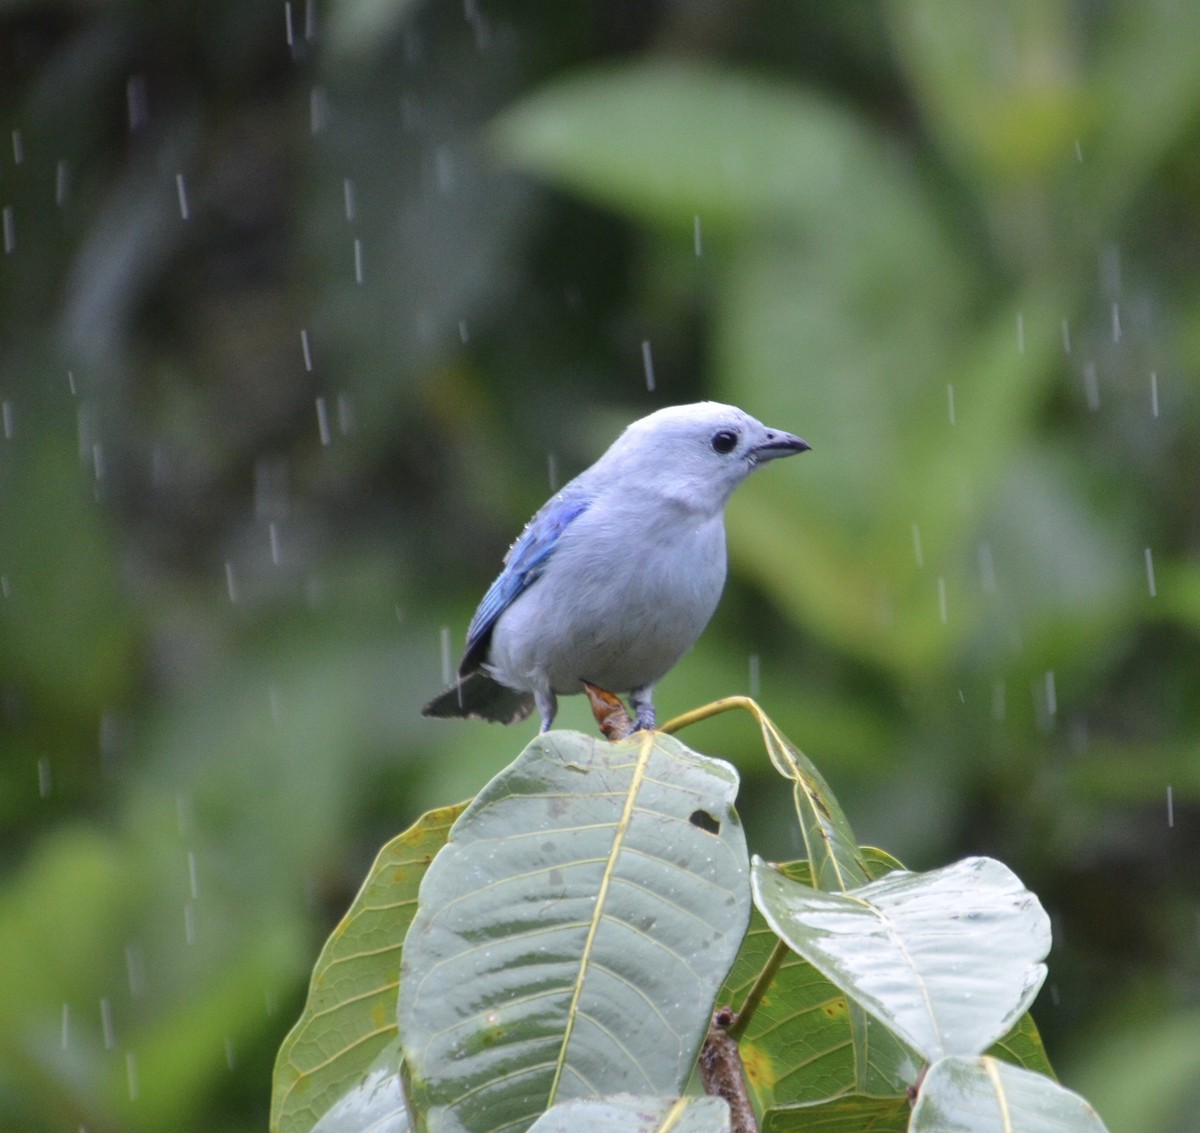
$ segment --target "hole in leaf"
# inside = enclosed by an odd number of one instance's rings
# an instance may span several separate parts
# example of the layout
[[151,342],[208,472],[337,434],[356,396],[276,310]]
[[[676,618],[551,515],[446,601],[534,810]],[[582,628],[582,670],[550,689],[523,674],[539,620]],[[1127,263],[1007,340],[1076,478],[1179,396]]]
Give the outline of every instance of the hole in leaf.
[[720,822],[710,814],[702,810],[696,810],[689,817],[689,822],[693,825],[711,834],[718,835],[720,832]]

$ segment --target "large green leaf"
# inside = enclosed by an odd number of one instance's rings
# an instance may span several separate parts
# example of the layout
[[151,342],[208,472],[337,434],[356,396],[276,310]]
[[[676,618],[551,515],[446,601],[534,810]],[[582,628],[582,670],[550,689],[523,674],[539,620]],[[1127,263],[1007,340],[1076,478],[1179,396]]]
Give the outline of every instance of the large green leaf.
[[416,911],[417,894],[421,879],[465,804],[430,811],[381,850],[350,909],[331,935],[316,962],[305,1009],[279,1050],[275,1067],[270,1126],[281,1133],[306,1133],[335,1105],[340,1115],[332,1129],[351,1129],[351,1116],[380,1103],[379,1056],[392,1054],[391,1076],[398,1078],[399,1062],[395,1018],[400,961],[405,935]]
[[1083,1098],[1043,1076],[988,1057],[972,1058],[951,1056],[934,1063],[921,1086],[908,1129],[913,1133],[1038,1133],[1104,1133],[1105,1128],[1097,1113]]
[[793,224],[824,212],[824,202],[833,196],[886,175],[887,164],[857,120],[825,101],[788,84],[701,64],[661,60],[594,68],[546,86],[507,111],[492,127],[492,140],[504,159],[547,177],[603,203],[652,221],[689,227],[698,215],[706,227]]
[[949,1054],[979,1054],[1009,1031],[1026,1011],[1046,976],[1043,959],[1050,947],[1049,920],[1036,899],[1003,864],[987,858],[971,858],[925,874],[897,871],[847,894],[827,893],[799,884],[756,858],[751,874],[756,904],[776,933],[856,1002],[930,1062]]
[[481,793],[461,818],[421,884],[420,908],[405,944],[398,1013],[412,1101],[431,1129],[521,1130],[555,1102],[627,1091],[674,1096],[685,1083],[707,1027],[714,997],[743,937],[749,913],[748,866],[743,833],[733,805],[739,778],[728,764],[701,756],[661,733],[641,733],[617,744],[562,730],[540,736]]
[[728,1133],[731,1127],[730,1112],[726,1103],[717,1097],[698,1097],[662,1098],[631,1095],[616,1095],[597,1099],[582,1099],[561,1103],[549,1110],[531,1126],[531,1133],[604,1133],[694,1133]]
[[[919,1073],[920,1059],[880,1024],[852,1006],[838,988],[800,956],[790,950],[771,978],[738,1040],[747,1086],[760,1113],[778,1106],[818,1102],[847,1093],[891,1097],[902,1095]],[[750,990],[758,984],[779,939],[756,908],[743,944],[718,1000],[740,1011]],[[873,879],[901,866],[885,853],[865,847],[859,851]],[[812,874],[808,862],[792,862],[775,867],[792,880],[809,886]]]

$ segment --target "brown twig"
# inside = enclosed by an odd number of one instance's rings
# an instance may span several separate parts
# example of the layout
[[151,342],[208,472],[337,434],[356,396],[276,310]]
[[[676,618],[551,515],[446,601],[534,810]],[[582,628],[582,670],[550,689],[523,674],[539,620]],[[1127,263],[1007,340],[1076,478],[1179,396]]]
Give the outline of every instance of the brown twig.
[[730,1107],[732,1133],[758,1133],[758,1124],[748,1095],[737,1044],[729,1030],[736,1024],[736,1017],[730,1007],[722,1007],[715,1012],[699,1056],[699,1067],[706,1095],[722,1097]]

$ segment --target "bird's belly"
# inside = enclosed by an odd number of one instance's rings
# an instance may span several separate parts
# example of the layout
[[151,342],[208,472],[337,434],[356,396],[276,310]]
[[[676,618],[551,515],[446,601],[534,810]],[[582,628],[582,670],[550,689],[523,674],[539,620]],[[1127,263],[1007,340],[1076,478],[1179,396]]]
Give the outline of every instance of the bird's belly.
[[607,555],[602,568],[548,571],[506,611],[495,627],[490,660],[498,674],[523,687],[548,687],[559,694],[579,693],[582,679],[614,692],[624,692],[657,682],[695,642],[714,612],[723,587],[725,575],[723,530],[716,539],[700,541],[688,552],[656,556],[641,548],[619,556]]

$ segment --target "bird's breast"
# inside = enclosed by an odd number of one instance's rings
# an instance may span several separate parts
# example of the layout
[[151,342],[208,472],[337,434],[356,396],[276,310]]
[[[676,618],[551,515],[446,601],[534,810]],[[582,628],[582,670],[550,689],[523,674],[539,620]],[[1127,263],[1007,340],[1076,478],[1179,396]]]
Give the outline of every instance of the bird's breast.
[[695,642],[714,612],[725,582],[726,558],[722,516],[710,518],[672,514],[655,519],[634,508],[597,516],[590,511],[574,523],[539,578],[500,618],[493,636],[491,664],[513,677],[521,673],[531,688],[540,680],[564,695],[579,691],[581,678],[618,692],[657,682]]

